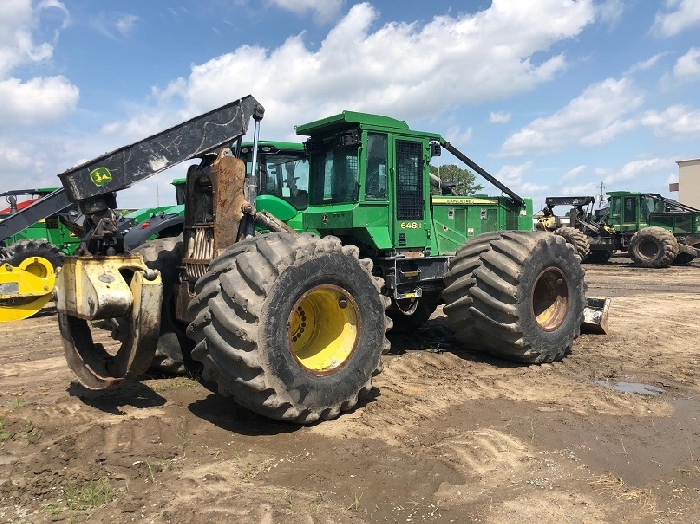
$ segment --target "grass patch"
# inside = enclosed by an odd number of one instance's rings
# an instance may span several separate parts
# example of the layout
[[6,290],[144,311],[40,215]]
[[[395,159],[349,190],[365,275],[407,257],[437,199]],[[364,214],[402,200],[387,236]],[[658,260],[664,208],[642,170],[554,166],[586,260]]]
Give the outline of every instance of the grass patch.
[[82,484],[65,488],[65,498],[69,509],[76,510],[88,510],[104,506],[113,500],[115,493],[104,478],[99,480],[87,482]]
[[189,389],[195,388],[199,385],[199,381],[196,375],[190,374],[186,374],[188,375],[154,381],[149,386],[155,391],[166,391],[176,389],[183,387]]
[[5,423],[4,419],[0,418],[0,442],[4,442],[13,438],[13,433],[5,429]]
[[360,505],[361,500],[364,492],[360,492],[359,497],[356,493],[354,496],[354,499],[352,503],[348,506],[347,510],[355,511],[355,512],[359,511]]
[[607,494],[618,500],[631,502],[636,501],[647,511],[652,512],[656,511],[656,503],[651,489],[636,489],[629,486],[620,478],[612,474],[606,474],[601,476],[596,480],[590,483],[598,492]]

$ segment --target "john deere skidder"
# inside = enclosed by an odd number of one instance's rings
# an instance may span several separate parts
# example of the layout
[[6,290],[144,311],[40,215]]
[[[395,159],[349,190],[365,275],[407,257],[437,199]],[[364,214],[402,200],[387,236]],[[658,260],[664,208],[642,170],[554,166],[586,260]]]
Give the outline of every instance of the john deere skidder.
[[[672,264],[681,265],[687,264],[699,256],[700,242],[700,210],[691,207],[657,194],[617,191],[607,193],[608,207],[592,212],[595,197],[547,197],[543,215],[538,224],[539,229],[553,231],[567,239],[574,247],[584,262],[597,263],[606,263],[616,251],[626,251],[636,266],[648,268],[665,268]],[[572,206],[569,213],[569,226],[561,226],[561,220],[553,214],[552,209],[558,205]]]
[[[393,326],[390,318],[423,322],[442,296],[451,327],[465,346],[526,362],[548,362],[563,357],[579,334],[586,307],[584,274],[573,251],[562,238],[547,233],[516,231],[481,232],[493,223],[486,209],[474,218],[459,196],[440,197],[431,203],[429,168],[430,157],[445,148],[499,186],[512,199],[504,220],[515,229],[525,210],[524,201],[477,166],[438,135],[411,130],[404,122],[351,111],[297,127],[297,134],[309,135],[309,202],[301,217],[305,233],[294,232],[282,220],[257,205],[257,145],[263,107],[250,95],[146,139],[103,156],[59,175],[71,200],[80,204],[89,226],[75,257],[67,258],[58,280],[58,319],[68,364],[85,386],[98,389],[110,387],[144,372],[164,338],[176,345],[184,325],[194,347],[185,356],[202,365],[203,376],[239,404],[272,418],[303,423],[332,418],[356,405],[358,398],[372,387],[372,377],[381,371],[381,354],[390,348],[385,333]],[[115,192],[174,164],[197,157],[203,160],[188,169],[183,240],[146,246],[148,258],[124,252],[122,239],[114,226]],[[114,355],[94,343],[88,321],[118,317],[121,347]],[[246,132],[250,118],[255,120],[252,168],[249,177],[234,145]],[[172,266],[178,271],[157,271]]]

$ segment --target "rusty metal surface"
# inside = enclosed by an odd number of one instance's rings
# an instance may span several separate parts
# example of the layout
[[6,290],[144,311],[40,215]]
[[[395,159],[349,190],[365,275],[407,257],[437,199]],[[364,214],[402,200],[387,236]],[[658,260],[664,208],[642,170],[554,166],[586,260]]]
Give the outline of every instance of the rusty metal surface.
[[210,176],[213,191],[214,241],[214,256],[218,257],[224,250],[236,242],[239,236],[239,229],[243,214],[242,208],[249,203],[245,199],[243,190],[246,173],[245,163],[240,159],[233,157],[229,149],[222,149],[211,167]]

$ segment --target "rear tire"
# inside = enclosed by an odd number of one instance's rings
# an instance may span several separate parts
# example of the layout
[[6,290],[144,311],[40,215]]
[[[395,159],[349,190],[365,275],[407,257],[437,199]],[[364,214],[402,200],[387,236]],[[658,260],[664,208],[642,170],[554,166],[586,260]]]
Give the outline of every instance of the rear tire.
[[175,289],[178,283],[179,267],[182,263],[183,251],[183,239],[181,235],[177,237],[150,240],[135,248],[131,252],[142,256],[147,267],[160,271],[163,287],[163,299],[161,309],[161,324],[156,354],[150,367],[154,370],[172,373],[184,373],[187,368],[192,368],[192,362],[190,354],[194,344],[186,335],[186,329],[187,325],[177,320],[175,314]]
[[381,370],[381,353],[390,347],[385,335],[392,322],[384,315],[389,300],[379,294],[384,281],[371,275],[372,264],[369,259],[360,260],[356,246],[344,246],[334,237],[319,238],[309,234],[270,233],[239,242],[213,261],[208,272],[196,284],[197,297],[190,302],[189,311],[193,320],[187,333],[197,342],[191,356],[202,363],[204,379],[216,382],[220,393],[234,398],[237,403],[267,417],[304,424],[336,417],[340,412],[352,409],[358,403],[358,397],[372,389],[372,377]]
[[635,265],[646,268],[663,268],[668,267],[672,264],[679,252],[679,245],[677,240],[670,231],[660,227],[655,226],[651,226],[638,231],[633,235],[629,245],[629,253]]
[[570,350],[574,340],[579,334],[586,302],[584,272],[578,259],[562,237],[543,232],[524,232],[504,231],[479,235],[462,246],[449,263],[443,295],[446,304],[444,311],[456,338],[468,347],[512,360],[531,363],[549,362],[560,359]]
[[572,245],[576,253],[580,258],[582,260],[588,256],[590,252],[590,243],[586,234],[576,228],[565,226],[557,229],[554,233],[564,238],[568,244]]

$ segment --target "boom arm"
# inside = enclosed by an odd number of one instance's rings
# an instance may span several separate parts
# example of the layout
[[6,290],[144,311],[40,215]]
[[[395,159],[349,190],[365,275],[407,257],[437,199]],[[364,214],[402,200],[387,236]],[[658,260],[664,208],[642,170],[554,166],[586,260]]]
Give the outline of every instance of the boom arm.
[[123,147],[68,170],[59,175],[69,201],[79,204],[86,217],[86,233],[79,249],[80,253],[111,254],[123,251],[123,240],[116,229],[113,209],[116,205],[115,193],[188,159],[199,157],[235,140],[245,134],[251,117],[258,121],[263,118],[264,108],[253,97],[249,95],[137,142]]
[[464,163],[469,167],[482,176],[488,181],[510,197],[517,204],[521,206],[525,204],[523,198],[518,195],[487,172],[465,155],[458,150],[447,141],[442,141],[441,146],[443,147]]

